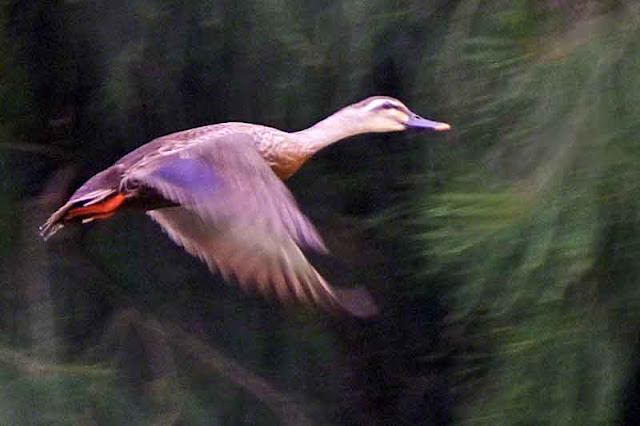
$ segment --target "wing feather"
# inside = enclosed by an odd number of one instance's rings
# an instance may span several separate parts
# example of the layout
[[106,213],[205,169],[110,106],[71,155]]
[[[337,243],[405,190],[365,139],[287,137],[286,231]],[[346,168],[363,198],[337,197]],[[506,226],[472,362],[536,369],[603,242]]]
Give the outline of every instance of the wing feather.
[[170,207],[147,212],[150,217],[160,225],[175,242],[184,247],[187,252],[204,260],[211,269],[220,271],[224,275],[234,277],[245,290],[262,294],[267,297],[275,297],[285,303],[295,301],[301,304],[312,305],[329,309],[337,309],[342,306],[335,293],[309,262],[292,238],[279,236],[254,227],[245,228],[241,231],[230,229],[222,232],[213,225],[203,221],[192,211],[183,207]]

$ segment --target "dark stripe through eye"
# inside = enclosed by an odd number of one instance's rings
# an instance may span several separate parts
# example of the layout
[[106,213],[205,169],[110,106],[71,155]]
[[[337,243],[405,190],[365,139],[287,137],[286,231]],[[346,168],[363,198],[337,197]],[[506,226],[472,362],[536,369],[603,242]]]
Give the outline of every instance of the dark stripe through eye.
[[382,104],[382,108],[387,109],[397,109],[397,105],[394,104],[390,102],[385,102],[387,103]]

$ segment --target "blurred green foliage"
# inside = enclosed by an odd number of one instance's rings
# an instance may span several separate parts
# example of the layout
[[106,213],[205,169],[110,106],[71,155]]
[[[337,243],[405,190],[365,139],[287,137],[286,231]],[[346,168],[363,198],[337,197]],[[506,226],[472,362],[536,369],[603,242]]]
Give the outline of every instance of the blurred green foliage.
[[[0,125],[0,249],[3,271],[0,275],[0,422],[10,424],[426,424],[577,425],[636,424],[639,375],[637,362],[640,301],[638,278],[640,122],[640,3],[601,0],[313,1],[75,1],[53,2],[2,1],[0,11],[0,100],[4,108]],[[85,179],[126,152],[161,134],[219,121],[247,121],[300,130],[346,104],[372,94],[395,95],[423,115],[454,124],[449,135],[367,135],[323,151],[288,183],[305,211],[318,224],[340,262],[323,270],[334,284],[366,283],[384,310],[380,318],[367,322],[292,311],[245,295],[214,276],[169,241],[145,217],[120,217],[68,233],[45,248],[33,235],[36,224],[62,201],[39,197],[53,186],[64,197]]]
[[[440,184],[443,189],[416,202],[416,210],[426,231],[421,237],[422,255],[431,260],[429,276],[447,276],[450,284],[445,288],[451,325],[466,331],[459,336],[470,348],[460,357],[457,372],[469,398],[461,407],[463,420],[472,424],[610,424],[621,420],[625,388],[635,373],[633,362],[638,326],[637,262],[631,252],[637,234],[638,169],[636,163],[638,119],[637,108],[640,97],[637,50],[639,37],[637,6],[606,2],[520,2],[522,7],[514,7],[514,2],[495,2],[494,14],[462,9],[452,24],[442,68],[463,71],[446,73],[452,108],[464,116],[459,138],[472,145],[450,161]],[[478,348],[484,351],[484,362],[467,363]],[[474,373],[480,363],[484,373],[479,379]],[[478,2],[467,2],[470,9]]]

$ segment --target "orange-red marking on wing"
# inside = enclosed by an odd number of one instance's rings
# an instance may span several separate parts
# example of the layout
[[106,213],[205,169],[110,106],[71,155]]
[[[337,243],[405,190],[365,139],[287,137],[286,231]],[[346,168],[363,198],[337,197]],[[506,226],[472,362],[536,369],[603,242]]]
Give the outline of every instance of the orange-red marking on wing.
[[118,208],[125,200],[125,196],[122,194],[117,194],[99,203],[93,205],[73,208],[69,210],[64,219],[65,220],[70,220],[78,217],[82,218],[101,219],[105,219],[113,215]]

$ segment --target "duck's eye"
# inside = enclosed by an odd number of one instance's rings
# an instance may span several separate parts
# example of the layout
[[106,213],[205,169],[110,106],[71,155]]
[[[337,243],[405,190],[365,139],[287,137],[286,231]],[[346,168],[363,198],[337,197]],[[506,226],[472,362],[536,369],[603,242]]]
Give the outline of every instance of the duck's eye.
[[391,102],[385,102],[382,106],[383,109],[397,109],[397,105],[396,105]]

